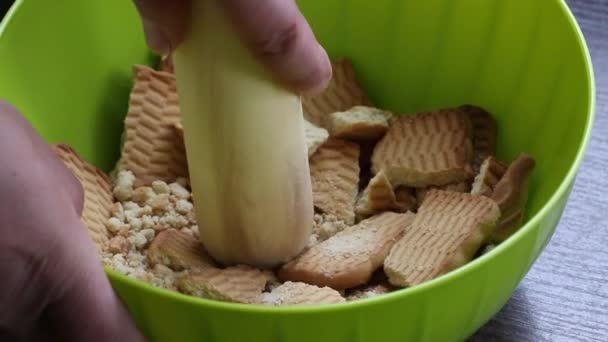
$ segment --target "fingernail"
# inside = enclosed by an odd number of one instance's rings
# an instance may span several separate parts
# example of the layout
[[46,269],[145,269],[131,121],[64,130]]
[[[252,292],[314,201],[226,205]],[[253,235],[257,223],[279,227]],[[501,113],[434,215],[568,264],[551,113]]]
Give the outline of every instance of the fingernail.
[[165,32],[160,28],[156,22],[143,18],[143,23],[144,31],[147,43],[151,49],[160,54],[165,54],[170,52],[170,40]]

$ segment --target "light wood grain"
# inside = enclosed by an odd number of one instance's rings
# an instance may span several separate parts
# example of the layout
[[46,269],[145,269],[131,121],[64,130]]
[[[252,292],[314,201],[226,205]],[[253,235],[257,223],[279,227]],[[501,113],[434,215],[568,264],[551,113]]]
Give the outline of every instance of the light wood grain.
[[596,120],[591,143],[560,224],[550,243],[522,282],[509,302],[494,318],[471,338],[471,342],[502,341],[608,341],[608,214],[608,106],[608,0],[569,0],[568,3],[575,15],[586,37],[594,63],[597,92],[597,103]]

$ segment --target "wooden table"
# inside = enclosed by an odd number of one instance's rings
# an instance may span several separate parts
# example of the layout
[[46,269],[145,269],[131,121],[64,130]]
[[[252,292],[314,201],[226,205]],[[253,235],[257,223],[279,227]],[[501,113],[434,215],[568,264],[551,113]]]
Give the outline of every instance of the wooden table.
[[596,120],[590,145],[562,219],[550,243],[522,282],[509,302],[494,318],[469,340],[474,342],[501,341],[552,341],[608,341],[608,0],[567,0],[586,37],[594,64],[597,92]]
[[[574,188],[568,205],[556,233],[543,253],[520,285],[507,305],[486,325],[471,338],[471,342],[504,341],[608,341],[608,194],[608,116],[608,0],[567,0],[584,32],[594,61],[597,87],[597,116],[591,143]],[[10,1],[0,0],[0,17]]]

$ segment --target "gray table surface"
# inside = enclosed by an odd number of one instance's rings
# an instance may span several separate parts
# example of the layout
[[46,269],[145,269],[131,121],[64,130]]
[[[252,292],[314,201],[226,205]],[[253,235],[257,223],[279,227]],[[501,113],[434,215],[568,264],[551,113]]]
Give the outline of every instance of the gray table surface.
[[597,102],[596,119],[590,145],[561,221],[550,243],[520,285],[506,306],[487,324],[472,337],[469,341],[608,341],[608,194],[608,103],[608,0],[566,0],[584,33],[593,58],[597,90]]
[[[570,200],[557,230],[550,243],[518,288],[508,303],[493,319],[470,338],[470,342],[503,341],[608,341],[608,214],[608,161],[608,0],[567,0],[585,35],[593,58],[597,88],[597,114],[591,143],[572,192]],[[8,3],[0,0],[0,19],[3,14],[2,8]]]

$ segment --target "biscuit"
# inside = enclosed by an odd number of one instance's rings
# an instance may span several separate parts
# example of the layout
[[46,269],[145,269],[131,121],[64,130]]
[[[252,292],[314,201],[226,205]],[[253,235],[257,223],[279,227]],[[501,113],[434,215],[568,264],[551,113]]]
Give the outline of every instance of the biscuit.
[[459,108],[468,114],[473,127],[473,148],[474,154],[472,162],[473,168],[475,172],[478,172],[484,160],[489,157],[496,155],[497,125],[492,115],[482,108],[470,105],[464,105]]
[[315,304],[332,304],[345,302],[345,300],[339,292],[329,287],[321,287],[299,282],[290,282],[288,281],[273,289],[271,292],[262,294],[260,302],[264,304],[277,306],[290,305]]
[[359,175],[359,146],[354,143],[343,140],[332,138],[318,148],[316,152],[310,159],[310,170],[311,174],[314,206],[324,213],[333,215],[348,224],[353,224],[355,216],[354,209],[356,199],[358,191]]
[[192,269],[197,269],[214,267],[214,263],[205,250],[201,242],[195,237],[189,234],[173,229],[168,229],[160,232],[151,243],[147,252],[147,258],[151,264],[161,264],[170,267],[175,270]]
[[392,248],[384,263],[384,270],[391,284],[397,286],[414,286],[427,281],[461,266],[472,259],[475,253],[493,232],[500,215],[500,210],[495,202],[489,198],[482,196],[476,196],[466,193],[461,193],[438,190],[430,190],[424,202],[418,211],[411,225],[405,232],[403,236]]
[[125,136],[121,156],[118,165],[118,170],[131,170],[136,178],[136,186],[149,185],[155,180],[170,182],[179,177],[188,177],[188,170],[183,139],[180,139],[175,129],[175,124],[180,122],[181,118],[176,87],[175,75],[165,72],[160,72],[138,64],[134,68],[135,74],[135,83],[130,96],[129,107],[125,122]]
[[496,230],[491,238],[491,242],[496,243],[500,243],[513,234],[521,225],[524,217],[524,213],[528,195],[528,185],[530,177],[535,166],[535,160],[525,153],[519,155],[509,166],[503,176],[496,185],[490,197],[497,203],[501,210],[502,215],[499,222]]
[[441,186],[435,186],[423,188],[417,188],[415,189],[417,204],[418,206],[422,205],[426,195],[429,191],[433,189],[449,191],[458,192],[469,192],[471,188],[469,182],[456,182],[458,183],[453,183]]
[[392,113],[377,108],[364,106],[355,106],[345,111],[330,113],[328,123],[329,131],[331,136],[341,138],[352,140],[361,140],[365,141],[370,140],[376,140],[382,137],[387,131],[389,127],[389,121],[392,116]]
[[346,59],[341,59],[332,64],[333,69],[332,78],[324,92],[315,96],[302,98],[302,103],[304,115],[306,119],[315,125],[321,127],[326,127],[326,122],[329,114],[336,112],[343,111],[358,105],[370,106],[371,102],[367,95],[357,81],[352,64]]
[[499,180],[501,179],[506,171],[507,167],[504,163],[498,160],[494,157],[490,156],[485,159],[481,165],[478,173],[472,185],[471,194],[478,195],[490,196]]
[[51,146],[54,151],[67,167],[72,172],[82,185],[84,193],[84,203],[81,218],[88,230],[89,234],[101,252],[110,235],[106,227],[106,223],[111,216],[111,209],[113,205],[112,182],[106,174],[80,157],[75,150],[65,144],[56,144]]
[[257,303],[269,279],[266,273],[254,268],[248,266],[240,265],[223,269],[215,268],[208,268],[195,270],[176,279],[176,283],[177,287],[181,292],[198,297],[238,303]]
[[389,180],[382,170],[373,178],[358,199],[356,204],[355,211],[357,218],[364,218],[386,211],[391,211],[404,212],[413,209],[407,205],[407,202],[398,202],[392,186]]
[[464,181],[473,177],[470,163],[472,156],[471,136],[472,132],[471,123],[465,112],[455,109],[442,109],[436,111],[421,113],[411,116],[403,116],[395,119],[391,127],[384,137],[376,145],[372,158],[372,171],[376,173],[383,169],[394,186],[405,185],[412,187],[424,187],[433,185],[437,186]]
[[413,221],[415,215],[411,213],[400,214],[388,212],[364,220],[355,226],[347,228],[328,239],[316,245],[282,267],[278,273],[279,280],[288,281],[299,281],[319,286],[328,286],[338,290],[355,287],[366,283],[377,269],[381,267],[384,260],[393,245]]
[[316,126],[308,121],[309,120],[304,119],[304,123],[305,139],[307,145],[308,151],[308,157],[312,156],[321,145],[326,142],[329,137],[329,133],[326,129]]

